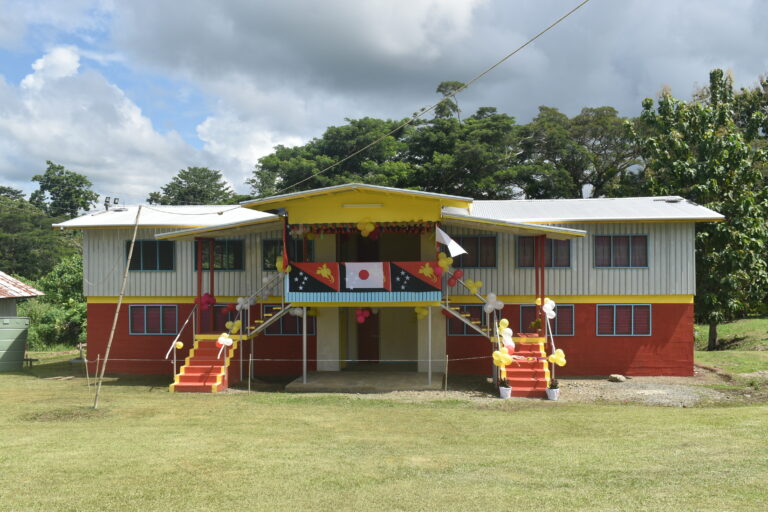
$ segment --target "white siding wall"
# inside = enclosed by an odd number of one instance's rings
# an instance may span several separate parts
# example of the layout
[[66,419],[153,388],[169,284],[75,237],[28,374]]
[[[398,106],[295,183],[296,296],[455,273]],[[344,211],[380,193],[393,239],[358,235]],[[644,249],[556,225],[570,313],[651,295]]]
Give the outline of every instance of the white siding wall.
[[[547,294],[568,295],[654,295],[695,294],[694,223],[610,223],[594,224],[586,223],[581,224],[568,224],[563,226],[587,231],[587,236],[571,241],[571,268],[548,268],[545,274],[545,289]],[[497,238],[497,269],[464,269],[465,276],[470,279],[484,281],[482,291],[508,295],[529,295],[535,293],[534,268],[517,268],[515,235],[499,234]],[[648,268],[624,269],[594,268],[593,236],[601,234],[648,234]],[[463,228],[448,227],[447,231],[452,235],[486,235],[489,233]]]
[[[132,229],[100,229],[84,231],[83,245],[84,263],[84,295],[89,296],[118,296],[126,263],[125,243],[131,239]],[[176,242],[175,261],[175,271],[130,271],[126,292],[126,296],[196,296],[196,273],[194,267],[194,243],[190,241]],[[259,289],[262,282],[261,238],[281,238],[281,231],[275,231],[232,238],[245,240],[245,271],[215,271],[215,295],[220,296],[247,296]],[[154,240],[154,234],[171,230],[153,229],[139,229],[137,240]],[[207,291],[208,283],[208,271],[203,275],[203,292]],[[272,293],[278,292],[278,287]]]
[[[694,242],[694,223],[618,223],[590,224],[567,224],[567,227],[586,230],[587,237],[571,241],[571,268],[546,269],[546,293],[556,295],[650,295],[695,294]],[[84,295],[89,296],[118,296],[125,265],[125,242],[130,240],[132,231],[128,229],[85,230],[84,237]],[[176,242],[176,270],[172,272],[130,272],[126,296],[196,296],[196,277],[194,269],[193,242]],[[506,295],[531,295],[534,291],[534,269],[517,269],[515,235],[499,234],[497,238],[497,267],[493,269],[465,269],[466,278],[484,281],[483,291]],[[645,269],[606,269],[593,267],[593,238],[594,234],[648,234],[649,267]],[[261,243],[262,238],[280,238],[280,231],[236,237],[245,240],[245,271],[215,272],[215,293],[219,296],[243,296],[255,292],[262,284]],[[489,234],[464,228],[446,228],[451,235]],[[139,230],[138,239],[152,240],[159,229]],[[206,271],[203,291],[207,291],[208,275]]]

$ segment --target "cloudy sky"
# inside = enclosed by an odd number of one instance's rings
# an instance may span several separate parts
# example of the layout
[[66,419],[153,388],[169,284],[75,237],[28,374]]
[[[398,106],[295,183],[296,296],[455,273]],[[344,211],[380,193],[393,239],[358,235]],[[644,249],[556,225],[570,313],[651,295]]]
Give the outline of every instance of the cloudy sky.
[[[136,203],[167,182],[179,169],[196,165],[221,169],[237,191],[245,193],[252,166],[276,144],[298,145],[349,118],[368,116],[400,119],[436,101],[435,87],[443,80],[467,81],[577,4],[577,0],[282,0],[230,0],[217,2],[197,0],[0,0],[0,184],[32,191],[31,176],[44,170],[48,159],[89,176],[96,192]],[[487,104],[528,122],[540,105],[554,106],[572,116],[585,106],[611,105],[627,116],[638,114],[641,101],[668,85],[677,97],[688,98],[696,85],[705,84],[711,67],[731,69],[738,85],[749,86],[768,71],[768,2],[744,0],[592,0],[582,10],[459,96],[460,105],[466,112]]]

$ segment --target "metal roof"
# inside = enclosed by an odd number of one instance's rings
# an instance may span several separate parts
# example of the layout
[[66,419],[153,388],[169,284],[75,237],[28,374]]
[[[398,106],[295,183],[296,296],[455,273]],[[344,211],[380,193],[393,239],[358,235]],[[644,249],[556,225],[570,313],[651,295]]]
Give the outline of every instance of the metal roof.
[[[166,227],[193,228],[240,222],[244,222],[274,217],[273,215],[235,205],[188,205],[184,206],[142,205],[139,221],[139,227]],[[56,228],[65,229],[82,229],[112,227],[117,228],[131,228],[135,223],[138,206],[131,206],[90,213],[52,226]]]
[[353,190],[362,190],[387,193],[391,193],[438,199],[448,201],[473,202],[472,198],[423,191],[382,186],[358,183],[350,183],[340,185],[285,194],[273,196],[252,200],[242,202],[241,205],[245,207],[255,207],[260,205],[317,195],[322,195]]
[[513,222],[490,218],[484,218],[472,216],[452,214],[443,216],[443,223],[447,226],[459,226],[495,232],[503,232],[527,236],[545,235],[550,238],[564,240],[586,236],[586,232],[582,230],[519,222]]
[[267,215],[263,218],[254,220],[240,221],[204,227],[189,228],[175,231],[156,234],[155,238],[159,240],[193,240],[197,237],[218,237],[239,236],[262,231],[266,231],[278,229],[282,229],[283,225],[283,218],[275,215]]
[[612,222],[673,221],[683,222],[724,220],[724,216],[710,209],[698,205],[679,196],[657,197],[572,199],[512,200],[477,200],[472,203],[470,210],[449,207],[443,208],[444,215],[467,215],[471,217],[490,218],[515,222],[543,223],[584,222]]
[[0,272],[0,299],[9,298],[23,298],[44,295],[44,293],[16,279],[1,271]]

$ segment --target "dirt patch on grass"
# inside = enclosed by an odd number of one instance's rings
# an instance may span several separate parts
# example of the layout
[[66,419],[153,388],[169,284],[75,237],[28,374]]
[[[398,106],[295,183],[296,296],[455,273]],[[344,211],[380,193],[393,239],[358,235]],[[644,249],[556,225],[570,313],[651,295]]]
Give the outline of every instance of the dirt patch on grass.
[[102,410],[95,410],[89,407],[78,407],[76,408],[61,408],[27,414],[21,417],[22,420],[32,422],[66,422],[95,419],[104,417],[106,413]]

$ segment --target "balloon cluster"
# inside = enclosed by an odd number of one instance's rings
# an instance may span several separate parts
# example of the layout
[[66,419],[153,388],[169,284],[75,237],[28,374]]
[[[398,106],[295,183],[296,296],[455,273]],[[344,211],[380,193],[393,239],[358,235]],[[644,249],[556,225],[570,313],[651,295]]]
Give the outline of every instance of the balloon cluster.
[[356,309],[355,313],[356,317],[356,320],[358,324],[363,324],[366,320],[371,314],[371,310],[370,310],[366,308],[358,308],[360,309]]
[[564,351],[561,349],[556,349],[554,353],[548,356],[547,360],[551,363],[553,363],[559,366],[565,366],[566,362]]
[[230,337],[228,333],[222,333],[220,337],[218,338],[216,342],[216,347],[218,348],[222,348],[220,347],[225,346],[229,347],[233,345],[233,341],[231,337]]
[[229,321],[225,323],[225,327],[228,329],[231,334],[235,334],[239,333],[242,326],[242,322],[239,320],[235,320],[237,321]]
[[419,320],[423,319],[427,317],[429,313],[429,310],[425,307],[415,307],[414,309],[417,319]]
[[235,307],[236,311],[240,311],[248,309],[250,305],[250,301],[249,299],[244,297],[241,297],[237,299]]
[[289,273],[292,269],[291,265],[283,266],[283,260],[282,255],[281,255],[277,257],[276,264],[276,270],[281,273]]
[[216,304],[216,300],[214,296],[207,292],[200,297],[195,299],[195,304],[200,305],[202,310],[205,311],[209,310]]
[[499,311],[503,309],[505,305],[503,301],[499,301],[495,293],[489,293],[486,297],[486,302],[483,307],[483,311],[487,314],[491,314],[494,310]]
[[362,221],[357,223],[357,228],[360,232],[363,237],[368,237],[376,228],[375,224],[369,221]]
[[469,280],[464,281],[465,286],[468,288],[471,294],[477,294],[482,286],[483,286],[483,282],[479,280],[475,281],[476,280],[471,280],[467,279]]
[[447,256],[444,252],[440,252],[438,256],[438,265],[443,271],[448,272],[450,268],[453,263],[453,258]]
[[493,364],[498,367],[504,368],[512,363],[513,359],[512,354],[511,356],[508,349],[505,345],[499,349],[493,352]]
[[556,308],[556,303],[549,298],[545,298],[543,306],[542,305],[542,310],[545,314],[547,318],[551,320],[556,317],[555,306]]
[[456,269],[453,273],[451,277],[447,280],[448,285],[452,287],[456,285],[460,279],[464,276],[463,271],[460,269]]

